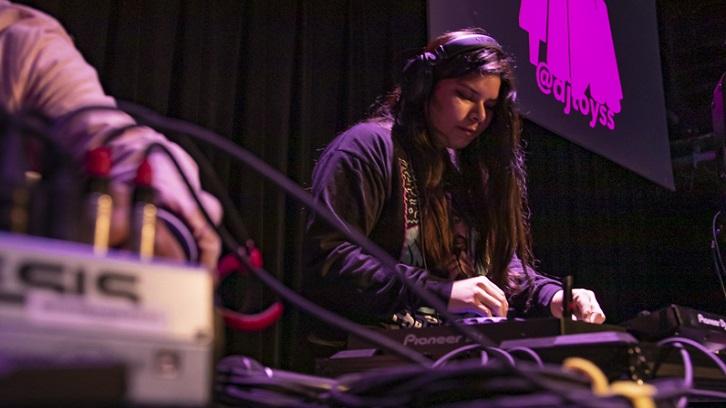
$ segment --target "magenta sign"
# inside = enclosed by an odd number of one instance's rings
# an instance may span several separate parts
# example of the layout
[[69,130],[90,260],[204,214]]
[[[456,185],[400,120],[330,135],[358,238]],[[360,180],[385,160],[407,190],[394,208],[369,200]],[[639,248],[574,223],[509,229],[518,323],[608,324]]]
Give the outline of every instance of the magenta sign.
[[[536,67],[536,81],[539,89],[544,95],[549,95],[562,104],[564,115],[579,114],[590,118],[588,125],[592,128],[599,125],[614,131],[616,124],[615,115],[621,111],[622,90],[608,16],[607,7],[603,0],[593,0],[569,2],[565,0],[522,0],[519,15],[519,26],[529,33],[529,62]],[[546,44],[545,60],[539,60],[539,50],[541,42]]]
[[495,37],[515,59],[520,111],[526,118],[575,143],[609,159],[667,188],[673,188],[673,182],[660,60],[655,0],[428,0],[429,35],[435,36],[443,32],[464,27],[482,27]]

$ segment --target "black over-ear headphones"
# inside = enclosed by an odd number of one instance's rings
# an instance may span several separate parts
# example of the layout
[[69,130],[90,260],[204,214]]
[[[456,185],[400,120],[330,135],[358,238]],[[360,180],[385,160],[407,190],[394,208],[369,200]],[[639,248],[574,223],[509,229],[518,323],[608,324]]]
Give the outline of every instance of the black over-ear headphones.
[[404,101],[414,105],[423,100],[428,96],[432,89],[434,77],[434,68],[443,61],[445,61],[467,52],[478,49],[487,48],[492,48],[501,49],[501,47],[495,39],[486,35],[473,33],[470,35],[464,36],[450,41],[437,47],[432,51],[426,51],[409,60],[404,67],[402,74],[401,89],[401,97]]

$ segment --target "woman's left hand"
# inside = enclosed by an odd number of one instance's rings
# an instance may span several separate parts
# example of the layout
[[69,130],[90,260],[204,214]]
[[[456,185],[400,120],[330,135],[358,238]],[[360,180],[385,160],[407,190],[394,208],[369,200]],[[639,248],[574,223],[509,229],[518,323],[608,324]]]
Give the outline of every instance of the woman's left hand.
[[[604,322],[606,318],[598,302],[594,293],[590,290],[578,288],[572,290],[572,301],[573,307],[572,311],[576,319],[586,322],[600,324]],[[550,305],[550,309],[553,316],[559,318],[562,316],[563,306],[563,290],[559,290],[553,297]]]

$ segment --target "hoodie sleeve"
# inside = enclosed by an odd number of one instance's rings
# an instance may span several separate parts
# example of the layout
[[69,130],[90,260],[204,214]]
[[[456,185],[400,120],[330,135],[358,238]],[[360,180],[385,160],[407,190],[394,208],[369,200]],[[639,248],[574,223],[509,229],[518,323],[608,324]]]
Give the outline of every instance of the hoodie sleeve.
[[[120,129],[135,125],[133,118],[120,111],[91,111],[77,114],[73,113],[86,106],[116,107],[115,100],[103,91],[96,71],[83,58],[62,26],[52,17],[31,8],[0,1],[0,84],[0,106],[10,114],[37,113],[56,121],[53,137],[80,162],[88,150],[101,144],[108,135]],[[113,163],[112,178],[122,188],[133,178],[144,149],[152,143],[159,143],[169,147],[215,222],[221,220],[221,207],[216,199],[201,189],[196,163],[178,146],[148,127],[134,126],[110,143]],[[154,172],[153,184],[160,204],[182,217],[194,236],[201,252],[200,261],[207,266],[213,266],[219,253],[219,239],[207,224],[171,162],[162,153],[152,153],[150,159]]]
[[550,317],[551,313],[549,308],[551,300],[556,292],[562,289],[560,282],[554,279],[544,276],[533,269],[529,267],[525,267],[519,258],[515,255],[512,259],[509,265],[509,273],[515,277],[516,287],[512,294],[509,297],[510,313],[508,314],[519,317]]
[[[416,308],[421,304],[420,300],[399,281],[395,272],[383,267],[379,261],[348,240],[335,228],[327,225],[312,213],[309,218],[306,236],[306,273],[312,280],[308,285],[316,286],[312,292],[324,297],[320,301],[330,308],[360,321],[373,321],[387,318],[404,308]],[[377,134],[388,130],[369,124],[356,126],[336,139],[323,154],[316,166],[313,176],[313,194],[317,202],[329,210],[347,226],[354,228],[369,236],[378,223],[391,188],[392,152],[387,135]],[[435,278],[424,269],[399,263],[396,267],[412,281],[429,290],[443,300],[448,300],[452,284]],[[403,238],[403,231],[390,230],[390,234],[400,234]]]

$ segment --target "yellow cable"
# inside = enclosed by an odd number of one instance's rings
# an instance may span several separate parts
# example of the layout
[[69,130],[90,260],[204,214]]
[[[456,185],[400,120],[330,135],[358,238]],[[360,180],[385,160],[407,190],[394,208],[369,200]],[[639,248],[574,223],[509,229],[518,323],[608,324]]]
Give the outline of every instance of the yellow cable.
[[579,357],[566,358],[563,363],[563,367],[568,370],[584,375],[590,380],[593,394],[599,396],[620,395],[629,399],[634,408],[655,408],[656,406],[652,398],[656,393],[656,388],[648,384],[641,384],[629,381],[618,381],[608,384],[607,378],[600,368],[590,361]]
[[598,396],[603,396],[608,394],[609,386],[607,378],[600,368],[590,361],[586,359],[578,357],[572,357],[566,359],[563,363],[564,368],[586,376],[590,380],[593,393]]
[[640,384],[630,381],[615,381],[610,386],[610,393],[617,395],[622,395],[630,400],[634,408],[655,408],[656,406],[652,397],[655,395],[656,391],[655,387],[649,384]]

